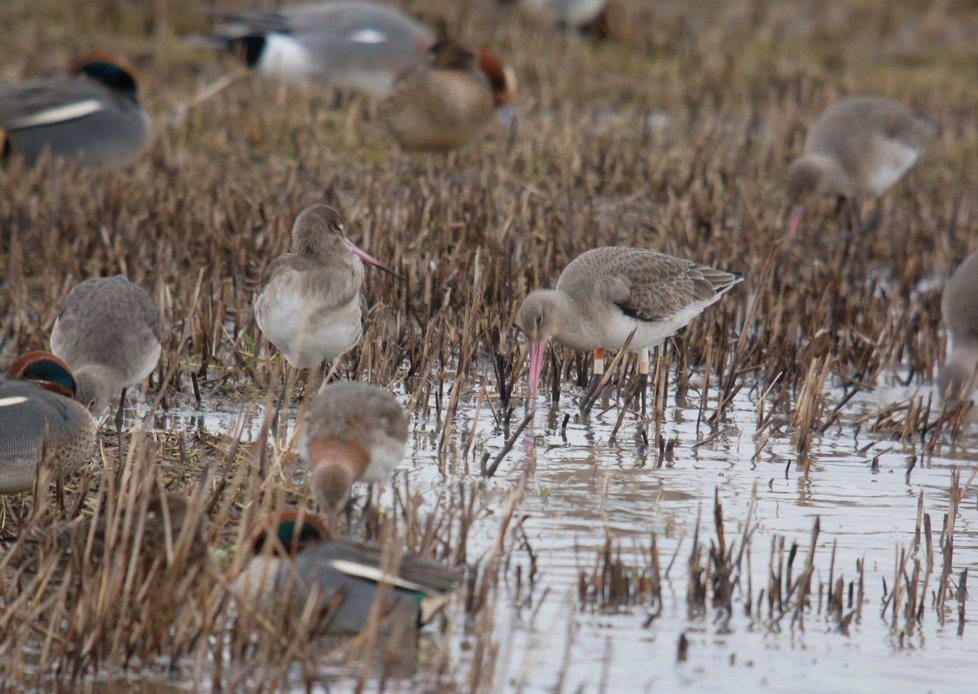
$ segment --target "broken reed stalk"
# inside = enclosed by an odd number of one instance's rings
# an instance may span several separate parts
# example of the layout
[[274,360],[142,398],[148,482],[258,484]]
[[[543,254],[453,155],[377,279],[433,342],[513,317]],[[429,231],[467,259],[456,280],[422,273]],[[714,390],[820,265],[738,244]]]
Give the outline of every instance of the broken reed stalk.
[[[258,283],[269,262],[288,248],[288,229],[298,209],[324,198],[339,200],[352,234],[380,259],[394,259],[404,282],[371,274],[364,288],[370,311],[363,343],[344,358],[340,372],[383,384],[403,383],[411,412],[452,425],[463,395],[482,384],[488,361],[498,357],[499,420],[510,426],[512,386],[523,366],[511,324],[516,308],[529,289],[551,284],[570,259],[593,246],[631,243],[741,271],[753,285],[749,296],[732,293],[684,332],[682,353],[674,358],[684,377],[705,371],[699,421],[716,426],[739,387],[763,393],[757,429],[761,441],[779,442],[778,429],[797,401],[796,447],[806,454],[828,426],[855,427],[844,401],[895,377],[925,385],[944,352],[938,278],[974,248],[978,218],[968,204],[977,181],[974,169],[930,153],[915,171],[927,193],[902,185],[888,193],[887,235],[836,237],[814,233],[774,248],[783,225],[783,170],[799,149],[805,119],[837,97],[835,88],[803,66],[830,53],[879,42],[859,3],[814,14],[783,49],[780,15],[766,6],[749,11],[750,32],[740,20],[716,25],[708,44],[737,46],[720,61],[703,61],[706,38],[685,29],[713,16],[712,3],[686,3],[681,13],[651,19],[643,3],[626,3],[629,50],[539,42],[539,28],[472,5],[458,27],[471,40],[472,26],[498,25],[516,68],[543,84],[509,133],[492,126],[481,141],[450,156],[443,167],[390,147],[357,98],[336,109],[321,92],[228,78],[201,90],[201,63],[190,54],[162,52],[140,27],[156,27],[155,3],[134,4],[126,15],[80,12],[72,35],[94,45],[108,31],[151,65],[147,103],[154,120],[189,102],[177,121],[156,131],[149,153],[129,170],[106,172],[6,161],[0,180],[0,276],[0,358],[44,346],[67,291],[83,277],[121,272],[154,291],[168,330],[147,422],[173,408],[231,402],[233,411],[248,411],[266,399],[277,366],[254,355],[261,340],[250,313]],[[131,476],[149,460],[169,491],[184,495],[207,483],[208,544],[222,558],[234,552],[259,514],[279,506],[310,504],[304,478],[291,479],[288,452],[267,445],[268,417],[255,446],[238,443],[245,422],[219,434],[188,433],[181,448],[171,428],[131,442],[123,462],[106,446],[98,475],[66,476],[53,497],[3,503],[2,534],[110,516],[138,534],[144,510]],[[105,588],[88,611],[71,612],[73,634],[88,634],[74,651],[65,641],[60,616],[73,608],[59,591],[37,604],[6,586],[0,646],[14,655],[0,670],[4,682],[30,677],[21,643],[40,644],[40,668],[77,678],[142,667],[160,633],[149,612],[111,624],[115,588],[131,608],[143,587],[131,564],[113,555],[110,565],[82,576]],[[240,650],[224,649],[222,588],[212,583],[201,603],[181,602],[180,588],[173,588],[173,642],[213,689],[284,688],[293,660],[314,677],[306,639],[290,648],[264,631],[249,651],[249,633],[236,633]],[[900,84],[886,89],[936,115],[943,125],[936,152],[970,152],[978,138],[967,72],[946,70],[940,90],[933,89],[933,61],[904,65]],[[867,415],[879,431],[933,455],[965,430],[961,414],[939,413],[928,395]],[[475,503],[450,484],[441,491],[449,499],[423,520],[425,504],[406,501],[390,521],[430,552],[465,557],[459,535],[432,540],[438,528],[470,527]],[[475,646],[451,677],[460,690],[491,686],[500,651],[493,638],[494,587],[479,593]],[[798,607],[786,580],[792,565],[783,538],[772,542],[770,577],[754,612],[769,604],[769,619]],[[941,605],[953,598],[953,513],[939,539]],[[55,34],[41,31],[30,69],[55,71],[65,54]],[[654,115],[645,93],[606,76],[640,74],[653,53],[658,61]],[[907,2],[887,9],[886,22],[920,27],[926,6]],[[835,228],[830,205],[815,203],[808,229]],[[841,401],[818,402],[830,375],[849,385]],[[587,57],[581,70],[556,70],[568,49]],[[747,35],[775,37],[759,63]],[[923,521],[928,575],[934,562],[929,513]],[[205,484],[185,470],[203,460],[215,473]],[[700,580],[717,578],[697,542]],[[179,550],[157,577],[177,581]],[[873,92],[881,77],[869,69],[857,86]],[[670,374],[657,371],[655,393],[665,397]],[[123,631],[131,623],[151,638],[130,642]],[[38,22],[37,10],[20,0],[26,23]],[[859,563],[857,611],[862,607],[864,562]],[[704,411],[713,385],[718,392],[713,416]],[[451,508],[462,501],[470,511],[465,522]],[[942,48],[923,32],[920,49]],[[833,583],[829,588],[834,611],[842,595]],[[661,579],[667,582],[680,540]],[[174,27],[191,19],[174,11]],[[0,31],[24,33],[21,22]],[[382,518],[377,535],[391,532]]]

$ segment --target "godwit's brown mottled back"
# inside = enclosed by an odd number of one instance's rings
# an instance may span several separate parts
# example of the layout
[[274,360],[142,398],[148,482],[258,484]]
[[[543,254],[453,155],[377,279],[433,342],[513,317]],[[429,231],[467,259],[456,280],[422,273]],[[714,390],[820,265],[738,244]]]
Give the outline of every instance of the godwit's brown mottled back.
[[536,396],[546,342],[551,337],[574,350],[595,350],[595,368],[583,406],[603,375],[603,350],[620,350],[634,330],[629,349],[638,353],[643,397],[649,369],[649,350],[680,329],[742,279],[740,275],[646,249],[623,247],[604,247],[585,252],[572,261],[560,275],[555,289],[534,290],[525,298],[516,321],[532,343],[528,393],[533,401]]

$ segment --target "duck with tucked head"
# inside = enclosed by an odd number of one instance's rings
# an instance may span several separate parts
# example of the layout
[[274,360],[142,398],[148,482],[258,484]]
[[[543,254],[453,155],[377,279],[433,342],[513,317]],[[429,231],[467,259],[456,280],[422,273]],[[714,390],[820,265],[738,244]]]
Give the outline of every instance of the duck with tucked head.
[[197,45],[228,50],[239,55],[247,66],[266,76],[281,76],[293,84],[313,83],[341,89],[353,89],[381,99],[387,95],[396,76],[423,56],[433,41],[432,33],[415,19],[393,7],[363,0],[343,0],[285,6],[272,11],[254,10],[223,10],[214,12],[230,21],[209,36],[190,36],[190,41]]
[[377,546],[330,537],[328,530],[316,519],[302,512],[286,511],[267,517],[253,533],[247,564],[233,584],[233,591],[243,606],[273,613],[289,610],[301,612],[309,599],[315,599],[321,619],[313,628],[316,633],[337,634],[356,634],[367,624],[375,601],[382,598],[381,614],[383,619],[421,626],[430,621],[445,604],[460,581],[460,573],[438,562],[410,555],[402,556],[394,569],[383,550]]
[[33,79],[18,84],[0,85],[0,153],[4,156],[22,155],[32,162],[49,152],[52,156],[76,161],[82,165],[108,168],[125,166],[139,157],[149,142],[149,123],[140,103],[135,71],[119,59],[102,53],[89,53],[71,66],[67,77]]
[[42,455],[52,455],[65,471],[71,471],[90,461],[95,446],[96,424],[88,410],[74,399],[77,389],[76,381],[66,363],[51,353],[36,350],[20,356],[9,365],[4,378],[0,378],[0,495],[27,491],[32,488]]
[[515,80],[511,72],[504,68],[498,58],[484,50],[476,54],[452,40],[443,38],[430,49],[428,59],[412,66],[399,76],[394,85],[391,95],[380,104],[379,116],[384,127],[402,148],[410,150],[435,150],[446,151],[460,147],[472,140],[483,130],[493,116],[496,107],[506,103],[512,98]]

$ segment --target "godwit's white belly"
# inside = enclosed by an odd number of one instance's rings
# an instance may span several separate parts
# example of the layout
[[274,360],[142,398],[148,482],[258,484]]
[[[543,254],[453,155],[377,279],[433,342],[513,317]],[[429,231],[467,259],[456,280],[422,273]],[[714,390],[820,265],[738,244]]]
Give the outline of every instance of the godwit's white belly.
[[643,321],[628,316],[616,307],[611,308],[598,320],[585,324],[580,322],[576,325],[571,326],[558,337],[559,342],[575,349],[584,351],[599,349],[618,350],[622,348],[634,329],[635,334],[630,343],[629,350],[636,351],[657,346],[665,339],[684,327],[707,307],[720,299],[723,293],[719,293],[709,299],[693,303],[666,319],[655,321]]
[[360,339],[362,332],[359,295],[339,308],[331,306],[320,297],[291,292],[277,292],[278,296],[273,296],[267,289],[256,302],[255,313],[257,322],[263,334],[282,352],[289,363],[296,368],[312,368],[318,366],[324,361],[332,361],[354,347]]
[[894,140],[884,139],[876,144],[876,156],[870,166],[867,178],[867,190],[878,197],[893,185],[913,167],[920,154],[919,150]]
[[405,446],[403,441],[399,441],[381,432],[374,435],[375,440],[370,447],[370,462],[360,479],[363,481],[372,483],[381,481],[400,463],[403,458]]

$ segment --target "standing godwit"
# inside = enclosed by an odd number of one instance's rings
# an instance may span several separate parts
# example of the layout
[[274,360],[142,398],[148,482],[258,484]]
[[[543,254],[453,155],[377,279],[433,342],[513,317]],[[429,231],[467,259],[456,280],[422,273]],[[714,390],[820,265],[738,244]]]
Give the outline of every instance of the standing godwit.
[[514,79],[494,55],[481,51],[477,55],[451,40],[445,39],[432,46],[427,60],[414,65],[399,76],[389,97],[380,104],[379,116],[387,130],[402,148],[445,151],[462,146],[474,138],[489,122],[496,106],[506,103],[512,96]]
[[[332,538],[327,529],[312,517],[292,511],[283,511],[264,520],[255,532],[249,551],[250,559],[233,584],[235,595],[246,607],[274,615],[282,610],[302,611],[311,595],[316,594],[319,608],[332,608],[314,629],[317,633],[340,634],[359,633],[368,622],[375,602],[381,595],[386,602],[380,612],[386,622],[403,619],[403,624],[419,627],[428,622],[445,605],[462,578],[458,572],[438,562],[410,555],[401,557],[396,570],[388,572],[383,550],[373,545]],[[382,592],[385,585],[390,592]]]
[[348,501],[354,481],[377,482],[386,477],[402,459],[408,432],[408,420],[403,408],[390,392],[377,386],[351,382],[344,382],[324,386],[316,396],[306,415],[299,445],[300,456],[312,468],[311,487],[317,504],[326,516],[328,526],[332,527],[336,515]]
[[154,369],[161,355],[161,326],[156,305],[146,291],[120,274],[113,277],[87,279],[74,287],[69,294],[53,327],[50,339],[51,350],[71,365],[78,383],[77,399],[95,414],[100,414],[115,394],[121,394],[115,421],[120,437],[126,388],[143,382]]
[[20,153],[33,162],[49,151],[52,156],[73,159],[84,165],[110,167],[124,166],[139,156],[148,143],[149,135],[148,119],[140,106],[135,71],[117,59],[101,53],[92,53],[84,56],[69,68],[69,77],[28,80],[19,84],[0,86],[0,157]]
[[969,256],[954,272],[946,285],[942,300],[942,316],[949,335],[948,345],[949,354],[939,376],[940,395],[952,403],[968,398],[978,384],[976,373],[978,366],[978,250]]
[[422,58],[434,40],[429,30],[413,18],[390,6],[364,1],[337,2],[320,2],[282,7],[275,10],[223,10],[213,12],[230,20],[229,24],[218,28],[213,36],[192,37],[193,42],[238,52],[248,66],[266,75],[280,75],[294,83],[314,82],[332,87],[359,90],[380,99],[387,95],[396,76]]
[[73,399],[76,391],[76,382],[67,364],[50,353],[37,351],[25,354],[13,361],[7,369],[6,378],[0,379],[0,494],[10,494],[30,490],[43,452],[52,455],[67,472],[90,460],[95,444],[96,424],[88,410]]
[[787,195],[795,204],[789,223],[789,238],[794,238],[804,211],[804,197],[811,195],[836,196],[841,202],[847,198],[855,207],[854,197],[867,193],[878,199],[872,227],[879,223],[879,197],[913,167],[936,130],[932,123],[896,101],[879,96],[853,96],[839,101],[820,114],[807,131],[803,154],[790,165],[787,174]]
[[343,235],[343,224],[337,210],[319,203],[304,210],[295,219],[292,231],[292,251],[273,260],[265,272],[254,308],[257,324],[269,341],[282,351],[289,364],[296,368],[311,368],[337,359],[356,345],[362,334],[361,320],[364,301],[361,290],[364,274],[363,261],[389,272],[389,268],[360,249]]
[[555,289],[534,290],[524,299],[516,323],[525,332],[531,343],[529,382],[529,400],[535,401],[547,339],[552,338],[574,350],[594,350],[594,373],[582,403],[585,413],[603,374],[604,349],[619,350],[632,337],[628,348],[638,354],[643,412],[649,364],[649,350],[680,329],[742,279],[740,275],[646,249],[622,247],[605,247],[587,251],[573,260],[560,275]]

